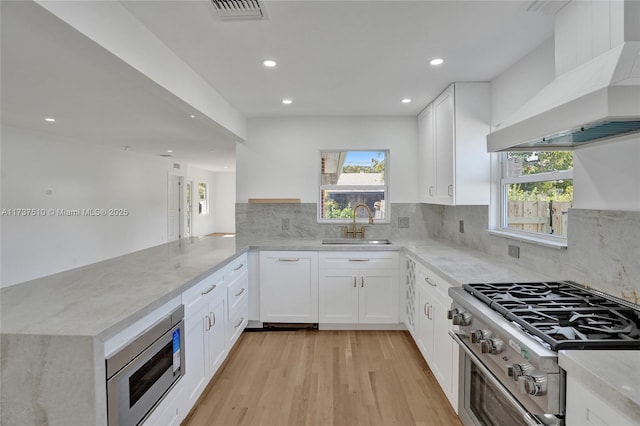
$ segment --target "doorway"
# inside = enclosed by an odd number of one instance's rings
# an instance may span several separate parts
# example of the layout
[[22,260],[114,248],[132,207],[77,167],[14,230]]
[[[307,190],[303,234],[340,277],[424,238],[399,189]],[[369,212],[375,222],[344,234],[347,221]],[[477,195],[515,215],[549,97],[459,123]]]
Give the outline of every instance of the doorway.
[[180,175],[169,174],[168,179],[168,241],[174,241],[184,237],[184,205],[185,204],[184,177]]
[[193,181],[190,180],[186,182],[185,191],[185,205],[186,227],[185,235],[188,239],[192,236],[193,232],[192,228],[193,224]]

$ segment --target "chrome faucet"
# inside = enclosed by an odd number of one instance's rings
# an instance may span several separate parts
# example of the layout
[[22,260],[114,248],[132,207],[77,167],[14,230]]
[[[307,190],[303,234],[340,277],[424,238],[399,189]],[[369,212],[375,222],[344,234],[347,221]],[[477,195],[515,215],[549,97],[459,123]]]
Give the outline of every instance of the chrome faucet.
[[348,226],[343,227],[343,236],[346,238],[351,238],[356,239],[357,236],[360,236],[360,239],[364,239],[365,233],[365,229],[362,225],[358,231],[356,224],[356,220],[357,216],[356,213],[358,208],[363,207],[367,210],[369,222],[369,224],[374,224],[374,219],[370,209],[366,204],[362,203],[358,203],[353,209],[353,222],[350,230]]

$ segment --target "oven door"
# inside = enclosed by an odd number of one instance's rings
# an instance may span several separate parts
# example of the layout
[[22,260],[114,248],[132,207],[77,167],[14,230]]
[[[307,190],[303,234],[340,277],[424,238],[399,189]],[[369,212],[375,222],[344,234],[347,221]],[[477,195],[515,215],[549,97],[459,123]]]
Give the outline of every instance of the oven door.
[[109,426],[137,425],[144,420],[184,373],[184,322],[180,321],[148,347],[117,373],[107,380],[108,418]]
[[457,342],[461,349],[460,399],[459,416],[465,426],[477,425],[488,426],[523,426],[546,425],[562,425],[562,420],[552,415],[541,419],[527,411],[517,400],[482,363],[478,358],[453,331],[449,331],[450,336]]

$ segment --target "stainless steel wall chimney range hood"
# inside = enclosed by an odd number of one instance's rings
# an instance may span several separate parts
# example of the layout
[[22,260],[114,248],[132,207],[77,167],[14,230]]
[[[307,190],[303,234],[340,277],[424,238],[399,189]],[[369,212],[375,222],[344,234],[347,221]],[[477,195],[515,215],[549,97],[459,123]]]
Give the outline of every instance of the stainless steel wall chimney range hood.
[[[574,148],[588,143],[640,132],[640,40],[637,19],[634,28],[630,26],[624,37],[625,41],[578,66],[561,74],[508,119],[496,130],[487,136],[488,152],[506,151],[563,150]],[[639,1],[625,9],[624,23],[630,23],[640,16]],[[568,34],[566,30],[559,31],[556,15],[556,58],[558,58],[559,35]]]

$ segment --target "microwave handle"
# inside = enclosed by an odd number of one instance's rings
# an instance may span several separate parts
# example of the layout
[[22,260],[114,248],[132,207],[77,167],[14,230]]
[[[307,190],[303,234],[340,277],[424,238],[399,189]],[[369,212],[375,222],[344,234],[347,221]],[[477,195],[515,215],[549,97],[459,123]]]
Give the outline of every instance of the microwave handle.
[[492,384],[496,390],[498,390],[505,399],[509,401],[510,405],[514,407],[528,425],[533,426],[543,425],[531,414],[524,409],[521,405],[503,386],[483,364],[479,359],[466,345],[461,339],[459,335],[452,330],[449,330],[448,333],[451,337],[470,358],[473,363]]

